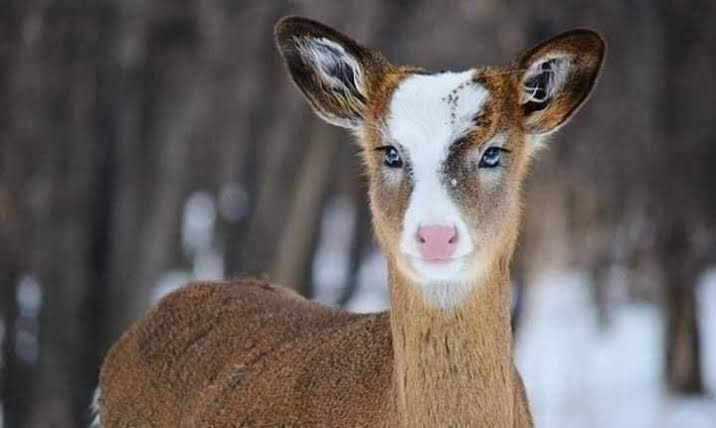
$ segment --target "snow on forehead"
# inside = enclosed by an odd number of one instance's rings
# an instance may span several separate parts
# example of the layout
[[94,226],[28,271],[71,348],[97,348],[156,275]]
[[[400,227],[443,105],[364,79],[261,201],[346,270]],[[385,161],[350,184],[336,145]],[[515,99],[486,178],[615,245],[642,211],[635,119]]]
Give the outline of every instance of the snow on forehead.
[[415,74],[407,78],[398,86],[391,99],[387,125],[390,135],[402,144],[409,144],[417,138],[432,144],[450,144],[454,138],[458,138],[474,126],[474,119],[480,113],[489,93],[480,83],[473,81],[474,69],[461,72],[447,72],[430,75]]

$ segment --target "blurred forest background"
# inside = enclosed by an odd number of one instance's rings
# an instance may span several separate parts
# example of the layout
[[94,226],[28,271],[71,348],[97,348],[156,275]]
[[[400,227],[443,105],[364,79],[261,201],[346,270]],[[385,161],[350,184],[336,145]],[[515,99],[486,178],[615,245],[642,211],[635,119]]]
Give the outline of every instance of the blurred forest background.
[[84,425],[102,357],[119,334],[162,294],[191,279],[265,275],[319,300],[354,310],[378,310],[386,306],[383,264],[371,236],[369,215],[355,147],[346,133],[319,122],[290,82],[273,45],[272,26],[281,15],[298,14],[321,20],[384,52],[395,63],[414,63],[433,69],[460,69],[480,64],[502,64],[540,40],[578,26],[602,31],[610,46],[603,76],[590,102],[538,160],[526,190],[526,221],[513,272],[517,352],[539,427],[716,426],[716,271],[716,123],[714,112],[716,65],[716,3],[711,0],[537,1],[282,1],[0,0],[0,427],[75,427]]

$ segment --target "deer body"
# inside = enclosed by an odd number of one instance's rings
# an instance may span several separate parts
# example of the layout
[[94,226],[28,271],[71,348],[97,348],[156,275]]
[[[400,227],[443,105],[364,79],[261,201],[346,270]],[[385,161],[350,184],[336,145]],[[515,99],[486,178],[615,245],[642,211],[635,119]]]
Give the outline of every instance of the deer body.
[[[425,307],[419,316],[413,309],[407,319],[395,313],[352,314],[318,305],[277,287],[261,282],[244,281],[239,283],[196,283],[169,296],[140,323],[126,333],[107,358],[102,376],[102,390],[103,427],[144,425],[190,427],[229,426],[492,426],[528,426],[528,405],[510,355],[510,334],[503,321],[507,319],[507,308],[499,315],[483,310],[441,316]],[[482,298],[503,299],[496,286]],[[483,330],[486,324],[505,331],[499,334]],[[114,403],[131,403],[130,407],[110,405]],[[520,417],[521,424],[508,423]],[[190,311],[198,306],[206,310]]]
[[504,68],[483,67],[462,72],[429,74],[415,67],[398,67],[327,26],[301,18],[286,18],[276,26],[277,43],[294,80],[316,112],[328,122],[351,129],[357,134],[369,180],[369,193],[375,233],[388,261],[391,310],[384,313],[360,315],[329,308],[306,300],[283,288],[254,280],[193,284],[168,296],[123,335],[108,354],[100,374],[99,419],[101,426],[406,426],[530,427],[532,423],[523,385],[513,363],[509,309],[509,264],[517,238],[520,220],[520,186],[533,153],[547,134],[564,124],[588,96],[603,60],[604,44],[596,34],[583,30],[567,33],[526,52],[515,64]]

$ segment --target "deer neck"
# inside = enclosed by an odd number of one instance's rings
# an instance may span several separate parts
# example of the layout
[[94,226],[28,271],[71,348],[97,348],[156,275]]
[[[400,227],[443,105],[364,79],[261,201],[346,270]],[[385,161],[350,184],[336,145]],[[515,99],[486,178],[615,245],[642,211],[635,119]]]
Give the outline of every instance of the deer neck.
[[510,426],[513,419],[513,368],[511,344],[511,330],[509,321],[508,270],[506,261],[492,269],[474,283],[470,292],[458,306],[450,309],[436,309],[424,300],[421,289],[396,270],[394,265],[389,267],[391,303],[391,324],[394,353],[394,391],[399,418],[404,426]]

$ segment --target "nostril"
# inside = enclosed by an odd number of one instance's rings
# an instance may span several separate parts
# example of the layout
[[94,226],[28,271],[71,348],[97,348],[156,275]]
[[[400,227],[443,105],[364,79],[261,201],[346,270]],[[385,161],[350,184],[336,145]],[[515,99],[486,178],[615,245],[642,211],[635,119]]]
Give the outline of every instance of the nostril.
[[457,229],[455,227],[441,226],[420,226],[416,234],[416,240],[421,244],[430,245],[443,244],[454,245],[458,239]]

